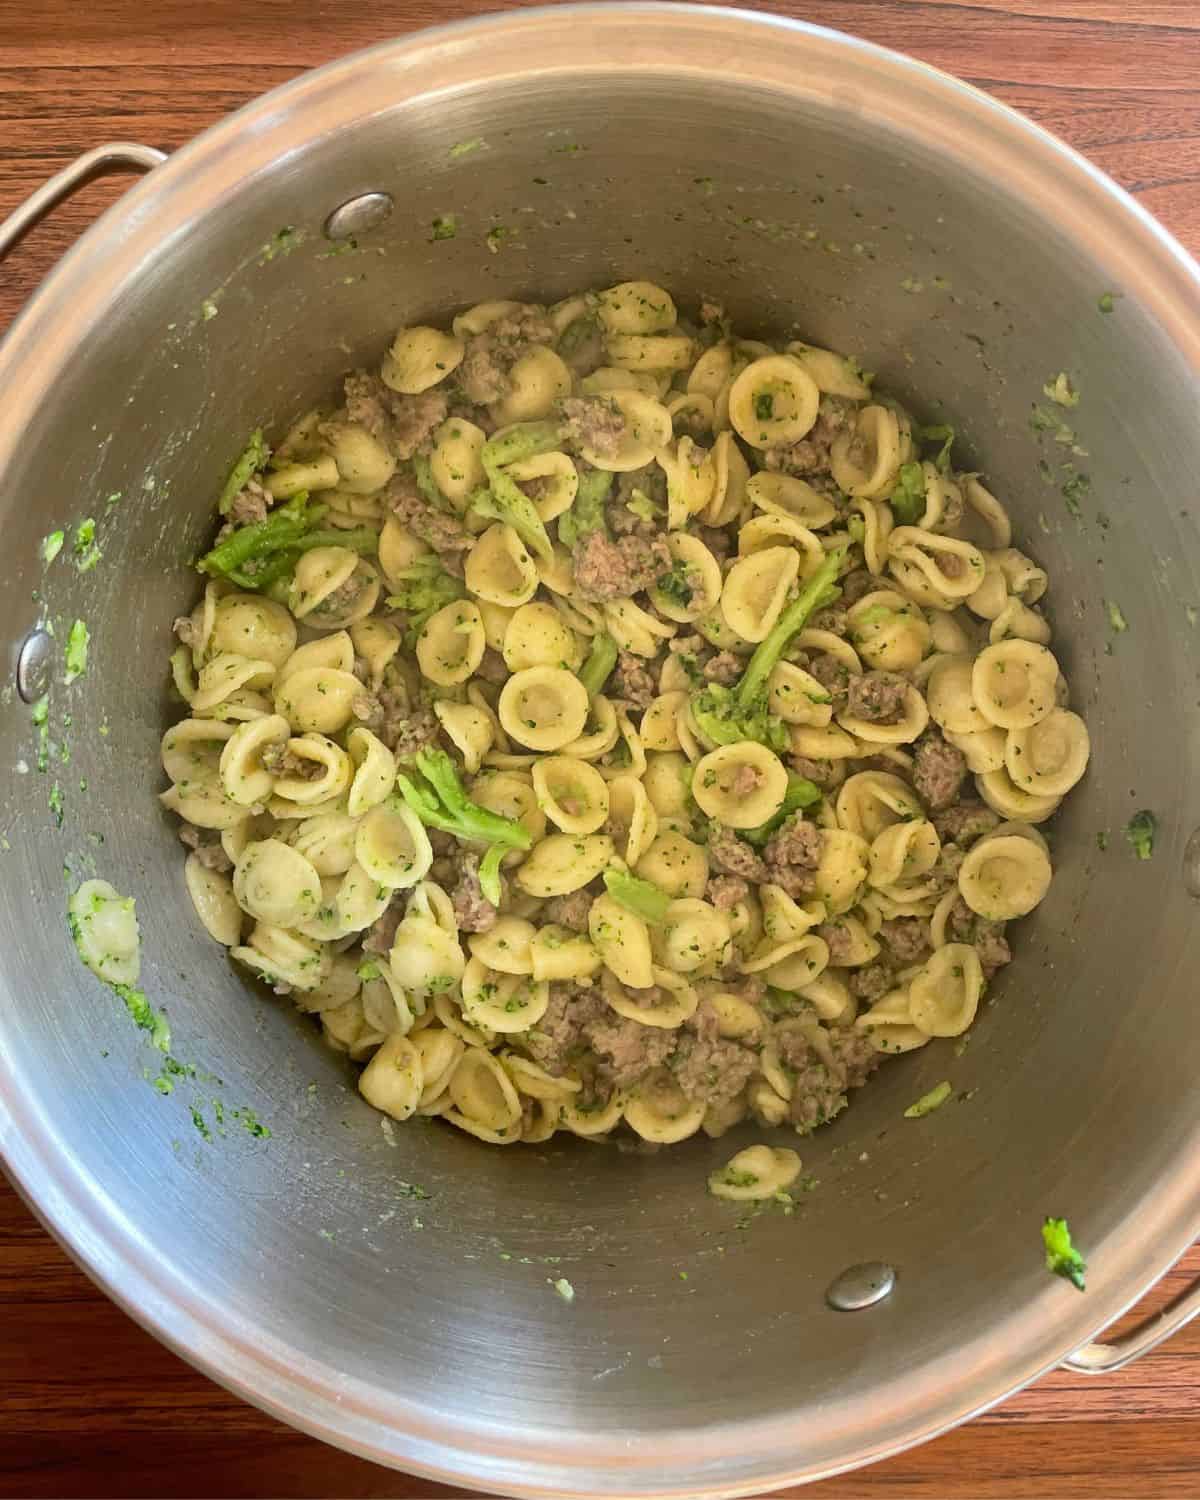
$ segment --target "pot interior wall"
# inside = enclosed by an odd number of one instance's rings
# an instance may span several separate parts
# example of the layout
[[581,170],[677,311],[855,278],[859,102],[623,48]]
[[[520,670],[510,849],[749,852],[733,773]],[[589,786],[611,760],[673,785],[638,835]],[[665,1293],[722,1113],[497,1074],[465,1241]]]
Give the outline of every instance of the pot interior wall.
[[[606,1432],[635,1448],[666,1429],[691,1428],[702,1468],[708,1425],[794,1410],[797,1462],[831,1452],[821,1407],[875,1396],[878,1445],[902,1431],[905,1382],[931,1370],[985,1371],[1000,1354],[989,1335],[1015,1305],[1043,1307],[1048,1324],[1070,1290],[1044,1276],[1039,1218],[1065,1212],[1088,1247],[1115,1231],[1194,1128],[1186,1102],[1200,1063],[1189,971],[1190,910],[1176,871],[1189,808],[1179,803],[1197,719],[1185,607],[1200,600],[1180,443],[1196,444],[1194,398],[1164,336],[1130,298],[1103,315],[1104,263],[1034,218],[1016,193],[946,163],[949,146],[882,137],[868,112],[694,82],[682,71],[590,80],[582,68],[398,105],[282,157],[143,261],[34,412],[0,482],[8,577],[1,610],[11,650],[39,617],[92,629],[88,676],[50,690],[50,733],[64,753],[40,774],[27,708],[13,700],[3,710],[3,1043],[16,1117],[39,1115],[150,1262],[161,1259],[286,1369],[462,1420],[464,1430],[551,1439],[566,1453],[578,1432]],[[997,982],[962,1055],[948,1042],[890,1063],[835,1124],[799,1146],[816,1185],[795,1210],[748,1216],[705,1195],[705,1174],[760,1131],[640,1157],[580,1142],[494,1151],[435,1123],[388,1128],[356,1097],[353,1069],[326,1051],[308,1022],[244,982],[197,927],[182,882],[182,849],[155,801],[172,621],[198,593],[188,562],[209,530],[214,492],[252,425],[277,435],[290,414],[333,394],[347,369],[376,362],[396,328],[493,296],[551,297],[636,275],[663,281],[686,305],[704,293],[724,299],[744,332],[789,331],[852,353],[926,420],[947,420],[1014,516],[1018,542],[1048,569],[1056,646],[1094,740],[1091,773],[1050,830],[1057,875],[1048,901],[1016,931],[1016,960]],[[95,871],[139,898],[146,993],[170,1015],[176,1057],[198,1068],[165,1098],[150,1083],[162,1061],[75,959],[62,912],[67,883]],[[898,1265],[898,1292],[873,1312],[841,1317],[824,1306],[823,1288],[847,1263],[876,1257]],[[349,250],[321,237],[329,210],[366,189],[393,193],[395,214]],[[1030,430],[1030,409],[1059,369],[1078,382],[1077,448]],[[82,575],[69,554],[43,569],[41,536],[94,515],[104,559]],[[1158,854],[1138,866],[1119,830],[1144,805],[1163,822]],[[914,1123],[901,1110],[943,1077],[968,1098]],[[1077,520],[1060,493],[1074,466],[1092,477]],[[1128,616],[1128,634],[1109,633],[1107,599]],[[234,1114],[245,1107],[271,1129],[257,1139]],[[432,240],[433,220],[454,214],[456,238]],[[46,804],[56,782],[65,807],[61,829]],[[576,1290],[568,1306],[549,1284],[563,1276]]]

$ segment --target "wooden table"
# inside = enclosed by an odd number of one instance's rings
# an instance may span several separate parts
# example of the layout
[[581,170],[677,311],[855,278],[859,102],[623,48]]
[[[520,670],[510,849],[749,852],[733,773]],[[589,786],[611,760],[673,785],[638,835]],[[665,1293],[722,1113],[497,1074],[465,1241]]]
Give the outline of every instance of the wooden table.
[[[0,1178],[0,1494],[8,1496],[431,1496],[457,1493],[381,1469],[299,1435],[225,1393],[155,1343],[103,1297],[59,1250]],[[483,0],[379,0],[356,7],[328,0],[0,0],[0,218],[74,154],[113,137],[175,148],[221,115],[310,65],[426,23],[496,7]],[[765,5],[905,50],[988,89],[1066,138],[1126,186],[1193,251],[1200,251],[1200,10],[1189,0],[810,0],[804,5]],[[964,1429],[867,1471],[813,1487],[821,1497],[924,1497],[1195,1496],[1200,1493],[1200,1320],[1165,1347],[1116,1377],[1095,1381],[1055,1374]],[[0,271],[1,330],[65,249],[123,186],[110,178],[92,184],[32,235]],[[1161,1288],[1155,1306],[1200,1273],[1199,1246]]]

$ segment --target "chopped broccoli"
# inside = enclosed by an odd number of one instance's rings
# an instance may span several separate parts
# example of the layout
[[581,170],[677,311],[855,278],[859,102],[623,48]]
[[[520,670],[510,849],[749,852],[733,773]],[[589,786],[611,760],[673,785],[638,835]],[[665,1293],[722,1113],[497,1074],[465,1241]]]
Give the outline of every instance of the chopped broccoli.
[[586,468],[580,472],[578,489],[572,506],[557,519],[558,536],[563,545],[572,550],[588,535],[599,530],[607,537],[609,533],[604,507],[612,486],[612,475],[606,471]]
[[545,562],[552,558],[552,544],[534,503],[506,471],[508,464],[554,450],[559,441],[557,424],[547,421],[514,424],[484,444],[481,456],[489,487],[475,492],[470,501],[471,508],[476,514],[511,525],[528,549]]
[[841,595],[836,583],[845,552],[840,549],[829,554],[810,579],[806,581],[796,598],[784,608],[768,635],[756,648],[735,690],[738,704],[743,709],[747,709],[764,694],[767,680],[793,637],[802,630],[813,612],[834,602]]
[[418,452],[412,460],[414,478],[419,492],[426,501],[438,511],[445,512],[449,509],[446,499],[439,488],[433,475],[431,463],[428,456]]
[[1047,1270],[1070,1281],[1080,1292],[1086,1289],[1085,1275],[1087,1263],[1073,1245],[1068,1223],[1065,1218],[1048,1217],[1043,1221],[1042,1234],[1045,1251],[1045,1262]]
[[457,219],[454,213],[436,216],[432,222],[430,238],[433,241],[452,239],[456,237],[457,231]]
[[1081,500],[1087,496],[1091,486],[1090,477],[1085,473],[1075,473],[1070,476],[1060,488],[1069,513],[1074,517],[1078,518],[1081,514]]
[[68,685],[83,675],[87,668],[90,633],[85,623],[77,618],[71,626],[65,649],[65,660],[66,672],[64,680]]
[[591,698],[600,692],[616,664],[618,653],[618,648],[613,638],[606,633],[601,632],[592,638],[591,646],[588,657],[577,675]]
[[636,517],[645,523],[650,525],[662,519],[664,514],[663,508],[641,489],[635,487],[625,503],[627,509]]
[[200,572],[225,578],[244,589],[261,592],[290,575],[302,553],[320,547],[343,547],[360,553],[373,554],[378,550],[378,533],[368,526],[345,530],[334,527],[321,529],[317,523],[325,517],[328,507],[309,503],[307,492],[300,492],[275,510],[263,521],[239,527],[197,562]]
[[397,786],[404,801],[425,825],[450,833],[461,840],[487,843],[489,847],[480,865],[479,876],[481,889],[488,900],[498,905],[500,899],[499,866],[504,854],[513,848],[529,849],[533,838],[522,823],[480,806],[467,797],[453,763],[444,751],[425,748],[416,753],[415,766],[423,780],[416,781],[402,772],[397,775]]
[[271,452],[265,443],[261,429],[256,429],[230,471],[218,498],[217,507],[221,515],[227,515],[238,494],[243,490],[253,474],[264,469]]
[[933,460],[938,470],[945,472],[949,469],[952,445],[955,439],[955,428],[947,424],[939,424],[928,426],[917,426],[914,434],[919,441],[933,443],[937,443],[941,445]]
[[464,588],[460,581],[445,571],[436,554],[426,554],[417,558],[398,575],[399,588],[386,599],[389,607],[407,614],[406,641],[411,647],[432,614],[446,605],[464,596]]
[[61,550],[65,540],[65,534],[63,530],[56,530],[45,537],[41,545],[41,552],[44,563],[48,565],[53,562]]
[[1097,303],[1099,311],[1104,314],[1110,314],[1114,311],[1116,297],[1121,294],[1114,293],[1110,291],[1106,291],[1099,296]]
[[778,751],[786,748],[789,742],[787,725],[769,710],[764,693],[747,708],[740,707],[733,689],[716,683],[706,685],[691,701],[692,716],[702,735],[715,746],[751,740]]
[[1128,623],[1118,603],[1111,601],[1106,601],[1107,616],[1111,630],[1117,634],[1125,632],[1128,628]]
[[102,553],[96,541],[96,523],[94,518],[88,517],[76,524],[72,541],[72,545],[76,567],[81,573],[91,571],[101,559]]
[[794,773],[789,772],[787,789],[781,806],[773,816],[755,828],[740,830],[740,836],[754,847],[762,847],[794,811],[813,805],[821,799],[822,793],[819,787],[811,781]]
[[926,500],[924,474],[920,462],[910,462],[901,466],[896,484],[888,498],[896,520],[901,525],[916,525],[924,513]]
[[607,869],[602,876],[607,891],[617,902],[651,925],[660,925],[664,921],[671,897],[653,883],[616,869]]
[[1157,829],[1157,818],[1151,810],[1141,810],[1134,815],[1124,829],[1124,835],[1139,860],[1148,860],[1152,857]]
[[137,1027],[148,1032],[152,1045],[164,1054],[169,1053],[171,1037],[169,1025],[165,1017],[153,1009],[143,991],[128,984],[120,983],[111,986],[125,1005],[128,1012]]
[[659,576],[654,585],[654,590],[664,595],[666,599],[684,608],[691,605],[695,591],[689,580],[690,571],[682,560],[677,559],[666,573]]
[[921,1118],[939,1108],[951,1095],[952,1087],[949,1081],[942,1081],[903,1111],[904,1118],[909,1119]]

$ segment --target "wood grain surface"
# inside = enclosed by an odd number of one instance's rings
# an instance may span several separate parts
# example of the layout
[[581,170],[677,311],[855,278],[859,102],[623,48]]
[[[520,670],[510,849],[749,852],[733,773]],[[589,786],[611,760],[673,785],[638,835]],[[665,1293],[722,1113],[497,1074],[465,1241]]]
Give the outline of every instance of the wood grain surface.
[[[102,1296],[57,1247],[0,1178],[0,1495],[51,1497],[448,1496],[460,1493],[381,1469],[303,1437],[225,1393],[154,1342]],[[471,0],[379,0],[361,6],[314,0],[0,0],[0,218],[77,152],[118,137],[173,149],[226,112],[311,65],[414,27],[494,8]],[[1200,5],[1188,0],[812,0],[760,7],[850,31],[917,56],[978,84],[1058,133],[1126,186],[1194,252],[1200,251]],[[1097,1380],[1057,1373],[966,1427],[867,1471],[823,1482],[809,1492],[823,1497],[1051,1500],[1059,1496],[1200,1496],[1200,1321],[1119,1375]],[[123,188],[120,178],[95,181],[32,233],[0,270],[0,331],[71,242]],[[1200,1273],[1200,1246],[1163,1283],[1148,1306],[1158,1307]]]

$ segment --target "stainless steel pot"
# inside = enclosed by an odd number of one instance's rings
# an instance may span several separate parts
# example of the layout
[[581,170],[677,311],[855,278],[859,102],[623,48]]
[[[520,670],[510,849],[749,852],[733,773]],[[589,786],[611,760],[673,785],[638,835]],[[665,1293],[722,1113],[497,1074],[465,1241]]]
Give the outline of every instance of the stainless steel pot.
[[[45,1220],[121,1305],[201,1368],[289,1422],[384,1463],[509,1494],[734,1494],[866,1463],[964,1420],[1078,1349],[1157,1277],[1200,1228],[1196,872],[1184,851],[1200,813],[1188,765],[1200,742],[1190,606],[1198,603],[1200,297],[1195,267],[1148,217],[1081,158],[982,95],[913,62],[825,31],[733,11],[641,4],[529,11],[428,32],[336,62],[257,101],[158,167],[88,234],[41,289],[0,351],[0,502],[7,560],[0,629],[27,693],[37,693],[38,622],[56,623],[50,727],[72,755],[39,774],[28,708],[9,694],[2,716],[4,906],[0,912],[0,1140],[11,1172]],[[383,1132],[343,1066],[288,1007],[256,996],[218,957],[187,908],[180,849],[153,799],[170,623],[195,590],[184,565],[205,533],[218,483],[253,420],[278,421],[326,392],[352,362],[377,358],[394,327],[492,294],[549,296],[634,274],[724,298],[744,327],[787,328],[855,353],[924,415],[954,421],[1049,575],[1057,638],[1095,744],[1092,769],[1052,832],[1058,878],[960,1059],[940,1045],[898,1061],[802,1153],[818,1184],[794,1216],[767,1212],[746,1225],[703,1192],[705,1175],[737,1142],[697,1142],[650,1160],[578,1144],[497,1152],[437,1126]],[[162,1062],[75,959],[64,920],[64,861],[75,879],[94,868],[140,899],[148,993],[170,1013],[177,1057],[202,1069],[164,1098],[142,1079]],[[1086,1296],[1045,1274],[1038,1235],[1043,1213],[1066,1214],[1092,1263]],[[869,1259],[898,1269],[892,1296],[853,1315],[830,1310],[824,1290],[848,1264]],[[98,519],[103,561],[88,574],[38,555],[43,533],[91,514]],[[1030,430],[1030,409],[1060,369],[1080,386],[1074,445]],[[391,194],[395,211],[351,248],[321,234],[331,210],[371,191]],[[67,689],[57,668],[64,625],[79,616],[93,632],[88,676]],[[943,1076],[974,1096],[915,1123],[901,1109]],[[1154,859],[1137,863],[1119,829],[1143,805],[1161,818]],[[1076,521],[1062,499],[1072,463],[1092,477]],[[1104,600],[1119,602],[1131,628],[1109,637]],[[263,1140],[233,1120],[242,1105],[271,1126]],[[46,805],[56,779],[66,807],[61,830]],[[453,213],[458,236],[434,240],[430,225]],[[1130,1354],[1092,1351],[1098,1368]]]

